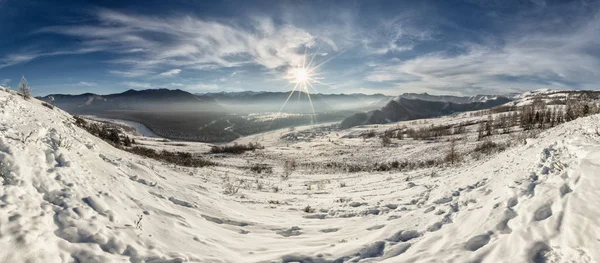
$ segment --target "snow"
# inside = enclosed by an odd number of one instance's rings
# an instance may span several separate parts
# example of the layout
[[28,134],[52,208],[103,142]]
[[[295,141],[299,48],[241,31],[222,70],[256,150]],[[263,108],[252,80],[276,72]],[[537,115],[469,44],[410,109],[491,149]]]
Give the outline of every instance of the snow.
[[136,131],[136,135],[151,138],[163,138],[157,135],[145,125],[137,122],[126,120],[103,118],[91,115],[87,115],[83,117],[94,119],[92,120],[94,120],[107,122],[119,124],[128,126],[132,128]]
[[[383,130],[411,122],[357,128],[340,132],[326,132],[311,140],[292,142],[279,140],[280,136],[291,131],[281,130],[239,139],[239,142],[260,141],[266,149],[238,156],[222,155],[204,155],[221,165],[201,168],[179,167],[134,155],[117,149],[77,127],[71,116],[60,110],[43,107],[38,99],[24,100],[12,92],[0,91],[0,262],[334,262],[459,262],[600,262],[599,240],[600,232],[600,180],[597,175],[600,164],[600,138],[596,134],[600,116],[590,116],[549,129],[527,143],[477,161],[471,160],[460,165],[416,170],[407,172],[368,172],[350,173],[343,171],[310,169],[301,165],[286,181],[280,178],[284,160],[294,159],[299,163],[349,160],[366,162],[439,155],[446,148],[447,142],[424,143],[405,140],[394,147],[380,148],[375,138],[366,140],[344,136],[368,129]],[[210,145],[190,142],[181,147],[150,138],[141,141],[153,147],[205,153]],[[256,174],[243,167],[255,163],[273,164],[274,174]],[[464,114],[431,120],[426,124],[459,122],[471,118]],[[241,189],[234,195],[223,194],[224,182],[239,183]]]

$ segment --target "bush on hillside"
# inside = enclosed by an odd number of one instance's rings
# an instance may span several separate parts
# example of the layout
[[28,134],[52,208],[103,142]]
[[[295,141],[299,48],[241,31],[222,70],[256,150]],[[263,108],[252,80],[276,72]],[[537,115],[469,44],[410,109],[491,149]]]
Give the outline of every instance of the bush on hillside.
[[212,146],[210,152],[214,154],[219,153],[241,154],[247,151],[254,151],[258,149],[263,149],[265,148],[258,143],[248,143],[247,145],[234,143],[233,145],[216,146]]

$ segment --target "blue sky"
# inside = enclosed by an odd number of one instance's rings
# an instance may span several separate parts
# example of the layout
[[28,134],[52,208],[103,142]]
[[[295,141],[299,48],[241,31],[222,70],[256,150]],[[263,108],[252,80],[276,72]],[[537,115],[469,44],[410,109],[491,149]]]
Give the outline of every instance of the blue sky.
[[380,93],[396,95],[406,92],[465,95],[484,94],[500,94],[544,88],[559,89],[598,89],[600,80],[600,2],[587,0],[573,1],[516,0],[482,1],[475,0],[453,1],[183,1],[69,1],[0,0],[0,85],[15,88],[22,74],[27,77],[35,95],[90,92],[105,94],[131,89],[162,88],[181,89],[193,92],[241,91],[246,90],[287,91],[291,89],[289,77],[290,70],[309,64],[314,68],[315,90],[322,93]]

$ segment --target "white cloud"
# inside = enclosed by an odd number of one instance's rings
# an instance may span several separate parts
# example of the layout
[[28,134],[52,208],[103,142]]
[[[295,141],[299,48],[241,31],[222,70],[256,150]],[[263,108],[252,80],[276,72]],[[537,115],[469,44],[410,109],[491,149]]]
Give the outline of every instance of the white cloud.
[[9,84],[11,81],[11,79],[2,79],[0,82],[0,84],[4,86]]
[[163,77],[172,77],[177,75],[183,70],[179,69],[173,69],[171,70],[170,70],[163,72],[159,74],[158,75],[158,76]]
[[92,87],[97,86],[99,84],[92,82],[86,82],[82,81],[76,84],[79,86],[90,87]]

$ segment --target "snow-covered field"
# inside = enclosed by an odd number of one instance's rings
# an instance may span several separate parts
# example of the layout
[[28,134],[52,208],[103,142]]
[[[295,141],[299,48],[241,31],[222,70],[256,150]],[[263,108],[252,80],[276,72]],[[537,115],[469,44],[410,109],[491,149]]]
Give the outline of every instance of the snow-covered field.
[[[45,108],[35,99],[26,101],[16,95],[0,90],[0,248],[0,262],[595,262],[600,261],[600,178],[600,137],[597,132],[600,116],[585,117],[547,130],[525,144],[511,147],[503,152],[452,166],[419,169],[405,172],[349,172],[332,169],[314,169],[301,164],[330,161],[368,163],[415,158],[439,158],[448,147],[448,141],[395,141],[391,147],[381,147],[377,138],[363,140],[349,135],[372,129],[382,131],[397,125],[414,125],[410,122],[336,131],[323,130],[312,139],[293,141],[279,139],[289,130],[281,130],[239,139],[238,143],[261,142],[265,149],[236,156],[207,154],[210,145],[190,142],[179,144],[148,138],[135,138],[144,146],[192,152],[204,155],[220,165],[201,168],[178,167],[131,154],[113,147],[76,126],[71,116],[61,110]],[[286,181],[281,178],[284,161],[294,159],[299,165]],[[461,122],[473,117],[462,115],[429,120],[427,124]],[[273,173],[253,173],[247,167],[261,163],[272,166]],[[240,186],[236,193],[224,194],[230,185]],[[293,132],[300,132],[312,127],[299,127]]]

